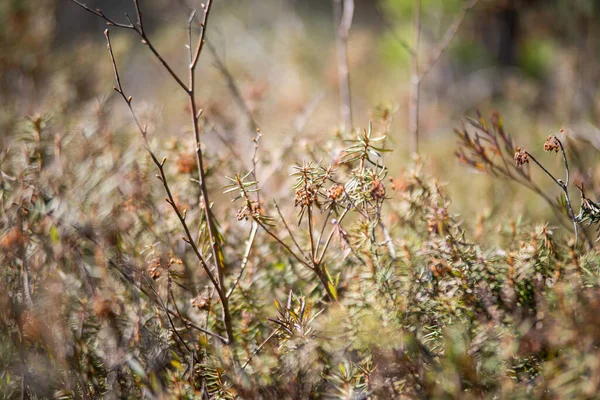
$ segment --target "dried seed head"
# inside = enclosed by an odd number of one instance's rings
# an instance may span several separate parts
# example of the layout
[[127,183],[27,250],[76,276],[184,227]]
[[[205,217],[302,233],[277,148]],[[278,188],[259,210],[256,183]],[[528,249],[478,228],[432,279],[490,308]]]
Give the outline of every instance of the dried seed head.
[[528,155],[526,151],[520,147],[518,147],[514,157],[514,159],[516,167],[519,167],[529,162]]
[[336,184],[334,185],[328,189],[327,193],[327,197],[329,200],[336,201],[339,197],[343,195],[344,191],[344,187],[342,185]]
[[315,187],[311,186],[306,186],[308,187],[303,187],[299,188],[296,192],[295,199],[295,207],[301,206],[302,207],[306,207],[316,203],[318,199],[317,194],[318,193]]
[[555,151],[557,154],[560,149],[560,143],[558,139],[553,135],[549,135],[546,140],[544,146],[544,150],[548,152],[549,151]]
[[386,193],[384,184],[381,180],[377,179],[375,179],[371,184],[370,193],[371,197],[376,200],[379,200],[384,198]]
[[245,204],[237,211],[236,217],[238,221],[245,220],[247,221],[250,217],[259,217],[264,214],[264,212],[261,206],[258,201],[252,201]]
[[150,262],[150,263],[148,271],[149,276],[154,280],[156,280],[161,277],[162,273],[163,265],[162,267],[161,261],[159,257],[158,257],[154,259]]

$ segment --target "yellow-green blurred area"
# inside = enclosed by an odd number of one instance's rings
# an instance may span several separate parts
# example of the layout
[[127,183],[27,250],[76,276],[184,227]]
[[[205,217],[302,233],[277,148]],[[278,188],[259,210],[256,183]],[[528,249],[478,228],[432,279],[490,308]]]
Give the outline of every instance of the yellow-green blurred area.
[[[533,224],[554,217],[544,202],[526,189],[460,164],[456,157],[457,139],[453,130],[463,125],[463,115],[474,117],[477,109],[487,118],[495,110],[502,114],[505,128],[518,146],[525,147],[560,178],[564,173],[561,157],[542,152],[545,138],[552,131],[567,145],[567,152],[586,162],[573,163],[571,174],[586,185],[588,198],[597,198],[600,105],[597,98],[600,79],[600,7],[595,0],[481,0],[468,11],[448,45],[421,84],[419,108],[420,152],[431,174],[447,185],[453,201],[452,211],[461,214],[467,224],[496,215],[496,222],[522,217]],[[209,47],[202,53],[198,74],[198,101],[213,129],[203,137],[209,153],[230,157],[227,141],[241,156],[239,170],[250,164],[254,133],[233,86],[263,133],[262,154],[266,159],[291,140],[303,149],[298,154],[314,155],[316,161],[334,153],[325,147],[340,125],[335,29],[330,0],[215,0],[207,35]],[[93,122],[100,113],[118,142],[124,133],[136,135],[126,106],[113,91],[114,77],[103,34],[105,22],[68,0],[3,0],[0,4],[0,146],[6,150],[27,115],[50,115],[66,133],[94,131]],[[355,0],[356,7],[348,41],[348,55],[354,128],[365,129],[371,120],[379,130],[377,108],[393,110],[389,146],[395,151],[386,160],[394,177],[411,162],[408,120],[415,35],[412,0]],[[133,32],[112,27],[111,35],[122,82],[143,122],[148,124],[153,140],[162,142],[174,137],[191,146],[187,97]],[[189,15],[192,8],[200,10],[199,0],[140,0],[149,37],[177,73],[186,76]],[[420,66],[427,66],[467,1],[458,0],[423,0],[418,58]],[[116,21],[126,22],[125,12],[134,17],[133,3],[124,0],[86,1],[92,9],[98,8]],[[561,192],[540,170],[531,171],[536,181],[554,198]],[[579,208],[578,194],[574,189],[575,209]],[[198,28],[194,22],[192,32],[197,38]],[[286,166],[281,171],[284,178],[289,172]],[[281,185],[292,185],[282,178]]]

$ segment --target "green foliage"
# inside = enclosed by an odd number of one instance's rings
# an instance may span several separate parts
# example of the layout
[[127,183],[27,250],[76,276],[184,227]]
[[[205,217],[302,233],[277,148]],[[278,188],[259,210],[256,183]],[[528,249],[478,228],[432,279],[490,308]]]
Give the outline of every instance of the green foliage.
[[553,47],[553,42],[549,40],[536,39],[528,41],[524,44],[519,56],[518,64],[522,71],[532,77],[542,79],[550,68],[551,64],[555,62],[555,50]]

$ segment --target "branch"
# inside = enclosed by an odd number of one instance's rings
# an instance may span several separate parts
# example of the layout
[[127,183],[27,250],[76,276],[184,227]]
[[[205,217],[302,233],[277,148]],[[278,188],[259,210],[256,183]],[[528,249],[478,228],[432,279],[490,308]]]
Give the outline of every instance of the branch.
[[333,220],[332,222],[334,226],[331,231],[324,246],[320,256],[319,255],[317,264],[321,264],[325,256],[327,250],[330,244],[334,234],[337,229],[338,231],[338,226],[342,227],[340,226],[341,222],[344,218],[350,209],[346,208],[338,220]]
[[[524,152],[560,187],[564,194],[571,217],[573,223],[575,235],[575,242],[577,245],[578,239],[578,227],[575,215],[572,208],[571,203],[566,184],[560,180],[557,180],[542,164],[538,162],[536,158],[532,156],[529,152]],[[566,157],[562,143],[557,139],[560,145],[561,150],[563,154],[563,158],[565,162],[565,166],[567,171],[567,183],[569,178],[568,165],[566,161]]]
[[308,262],[304,260],[299,256],[284,242],[276,235],[268,229],[268,227],[263,224],[259,221],[255,219],[255,220],[267,234],[277,241],[278,243],[282,245],[287,252],[291,255],[300,263],[306,267],[311,270],[315,270],[314,269]]
[[212,0],[208,0],[206,5],[202,4],[202,8],[204,9],[204,16],[202,21],[200,24],[201,28],[200,39],[199,37],[197,48],[190,67],[191,70],[194,70],[197,64],[202,50],[205,42],[204,38],[206,30],[206,26],[207,24],[210,11],[211,10]]
[[114,70],[116,85],[114,89],[123,99],[126,103],[130,111],[130,113],[144,140],[146,150],[159,170],[160,175],[158,175],[159,180],[163,183],[164,189],[167,195],[166,201],[169,203],[175,212],[186,234],[185,241],[189,243],[212,283],[219,291],[219,285],[214,277],[196,245],[189,228],[185,220],[185,212],[180,211],[172,195],[164,170],[165,157],[161,163],[149,145],[147,137],[147,131],[145,126],[142,126],[135,113],[132,106],[132,97],[126,95],[123,89],[120,78],[110,39],[109,30],[105,29],[105,35],[107,42],[107,47]]
[[242,261],[239,274],[227,294],[228,299],[233,293],[241,278],[249,260],[249,256],[255,239],[256,233],[258,229],[258,224],[255,222],[253,222],[251,230],[250,235],[247,241],[246,248]]
[[[19,256],[22,261],[22,270],[23,289],[25,296],[26,301],[29,307],[33,307],[33,303],[29,278],[26,249],[25,245],[26,241],[23,239],[19,241]],[[23,211],[19,206],[18,215],[18,230],[19,234],[23,235],[23,219],[22,215]]]
[[208,229],[210,245],[213,258],[216,268],[220,285],[217,289],[223,308],[223,321],[226,328],[228,340],[231,345],[234,341],[234,336],[230,312],[228,305],[228,300],[224,286],[224,271],[226,267],[223,253],[217,232],[215,220],[211,207],[204,168],[204,160],[200,140],[199,117],[200,113],[197,107],[195,86],[196,80],[195,72],[205,41],[206,29],[212,6],[212,0],[208,0],[203,6],[204,14],[201,24],[201,32],[195,52],[189,67],[189,88],[188,92],[195,145],[196,160],[199,177],[199,183],[201,195],[201,204],[204,204],[204,210]]
[[113,26],[126,29],[137,30],[133,24],[125,24],[119,23],[113,20],[108,17],[99,9],[92,9],[86,5],[77,0],[69,0],[72,2],[91,13],[95,15],[100,17],[106,21],[109,26]]
[[309,259],[308,258],[299,245],[287,223],[276,201],[274,199],[274,204],[277,211],[284,225],[294,244],[300,253],[307,259]]
[[126,17],[131,23],[127,24],[118,23],[108,17],[99,9],[94,10],[77,0],[70,0],[70,1],[95,15],[100,17],[106,21],[109,26],[113,26],[125,29],[129,29],[135,31],[142,39],[142,43],[148,46],[151,51],[167,71],[184,91],[189,92],[188,88],[178,75],[174,71],[171,67],[151,43],[145,32],[142,20],[142,14],[137,0],[133,0],[138,18],[138,26],[134,25],[126,13]]
[[[252,131],[256,131],[259,127],[250,109],[246,103],[236,82],[233,75],[219,55],[213,44],[207,39],[205,39],[205,44],[214,60],[215,65],[224,78],[231,93],[238,106],[246,116]],[[186,0],[178,0],[179,6],[187,8],[192,12],[189,22],[195,21],[202,30],[202,26],[196,17],[195,10]],[[190,65],[192,61],[192,57],[190,55]],[[191,43],[190,45],[190,54],[191,52]]]

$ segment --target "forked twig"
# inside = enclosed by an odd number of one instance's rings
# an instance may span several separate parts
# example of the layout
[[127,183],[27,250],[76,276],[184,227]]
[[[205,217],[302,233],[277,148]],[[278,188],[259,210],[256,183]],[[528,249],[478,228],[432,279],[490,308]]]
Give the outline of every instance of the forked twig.
[[277,211],[288,233],[294,244],[298,250],[304,257],[308,259],[308,258],[299,245],[297,241],[285,219],[276,201],[274,199],[274,204]]
[[325,256],[327,250],[335,233],[338,229],[338,226],[341,226],[341,222],[347,214],[350,209],[350,208],[346,207],[340,216],[339,219],[335,220],[332,221],[333,225],[332,229],[323,247],[321,254],[318,258],[318,264],[322,263],[323,260]]
[[567,160],[565,152],[562,143],[558,138],[554,137],[559,144],[560,149],[563,156],[563,160],[565,165],[566,175],[566,181],[564,182],[561,180],[557,179],[532,155],[526,151],[525,152],[530,159],[531,159],[560,187],[564,194],[565,198],[573,224],[574,228],[575,238],[575,245],[578,241],[578,226],[575,214],[573,210],[568,192],[569,174],[569,169]]
[[109,26],[114,26],[119,28],[133,30],[142,38],[142,43],[146,45],[180,87],[187,92],[190,92],[186,85],[152,44],[145,32],[142,17],[142,13],[140,9],[138,1],[134,0],[138,21],[137,25],[133,23],[127,14],[125,15],[129,21],[129,24],[118,23],[105,15],[99,8],[95,10],[77,0],[69,0],[72,2],[95,15],[105,20]]
[[219,291],[219,284],[211,272],[199,250],[192,236],[186,221],[186,210],[181,212],[175,201],[169,186],[164,170],[165,158],[161,161],[159,161],[152,149],[147,138],[147,131],[145,126],[142,126],[132,106],[132,97],[125,94],[121,83],[120,76],[111,44],[109,30],[105,29],[105,35],[107,43],[107,47],[112,63],[115,76],[116,86],[114,89],[123,99],[129,108],[130,113],[144,140],[144,147],[157,167],[160,174],[157,176],[162,183],[167,196],[166,200],[171,206],[178,218],[186,234],[185,241],[189,243],[201,264],[201,265],[211,281]]

